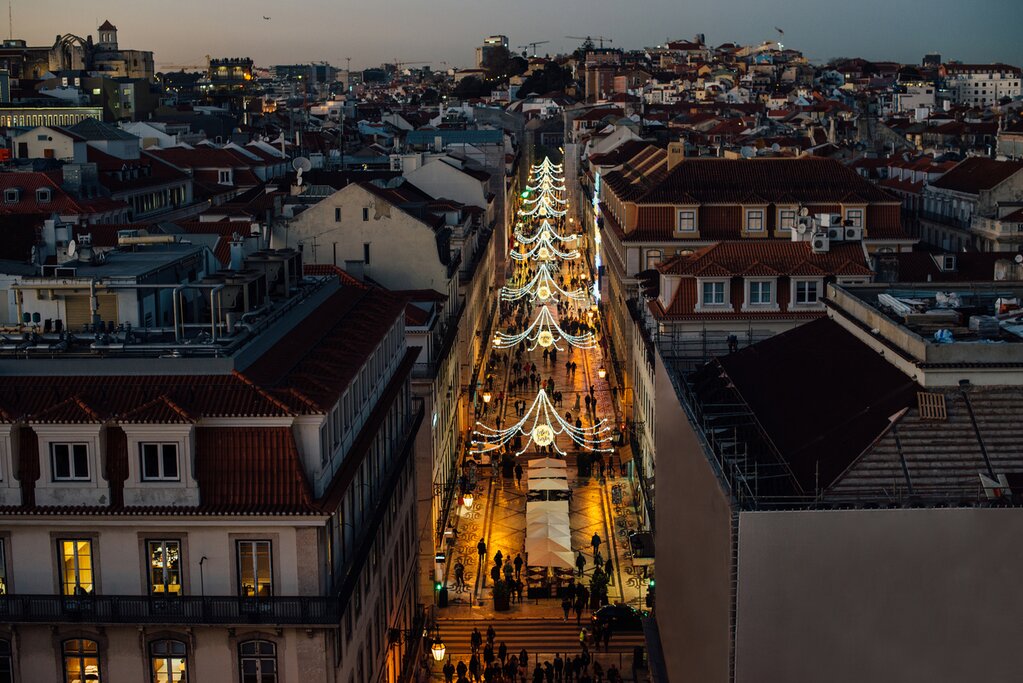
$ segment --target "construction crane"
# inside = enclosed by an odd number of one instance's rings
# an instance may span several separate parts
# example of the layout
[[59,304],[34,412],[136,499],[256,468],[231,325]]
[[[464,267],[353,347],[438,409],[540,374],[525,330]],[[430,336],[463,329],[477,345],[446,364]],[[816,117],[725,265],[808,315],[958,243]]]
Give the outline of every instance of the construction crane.
[[396,70],[397,71],[401,71],[405,67],[410,65],[421,64],[430,64],[430,61],[404,61],[394,60],[392,63]]
[[613,39],[609,37],[599,36],[594,37],[588,36],[584,37],[574,36],[564,36],[567,38],[576,40],[580,40],[592,43],[595,40],[599,41],[600,48],[603,49],[605,40],[609,44],[613,42]]
[[525,53],[526,48],[531,48],[531,56],[536,57],[536,48],[538,45],[545,44],[549,43],[551,41],[536,41],[522,45],[516,46],[523,51],[523,57],[527,56],[526,51]]
[[205,64],[161,64],[161,67],[165,70],[183,70],[190,69],[208,71],[211,58],[211,55],[205,55]]

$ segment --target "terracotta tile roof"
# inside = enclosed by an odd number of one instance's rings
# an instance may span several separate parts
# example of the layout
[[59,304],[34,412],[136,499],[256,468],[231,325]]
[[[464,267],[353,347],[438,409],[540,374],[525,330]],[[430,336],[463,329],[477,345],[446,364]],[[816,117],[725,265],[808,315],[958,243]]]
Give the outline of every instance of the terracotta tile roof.
[[150,424],[180,424],[196,422],[196,417],[186,411],[166,395],[162,395],[145,404],[120,416],[119,421],[123,423]]
[[77,424],[98,423],[102,421],[101,416],[78,396],[72,396],[33,415],[28,422],[35,423],[52,423]]
[[939,268],[935,258],[941,258],[942,254],[933,254],[923,251],[891,253],[887,257],[897,259],[898,267],[898,282],[975,282],[994,281],[995,263],[1000,260],[1011,260],[1014,254],[1005,252],[962,252],[954,254],[956,261],[956,270],[946,271]]
[[932,187],[972,194],[977,194],[981,191],[991,189],[1023,169],[1023,161],[1002,161],[981,157],[970,157],[931,183]]
[[196,476],[202,495],[201,507],[207,509],[244,510],[250,513],[317,512],[301,465],[300,458],[292,429],[288,427],[197,427],[196,432]]
[[[0,200],[0,214],[34,214],[39,213],[69,215],[93,214],[115,209],[128,209],[124,202],[100,199],[90,200],[79,200],[66,193],[49,174],[40,172],[0,172],[0,193],[8,189],[16,189],[20,191],[19,200],[11,204]],[[50,189],[51,201],[42,203],[37,202],[36,191],[43,188]]]
[[331,264],[303,264],[303,271],[306,276],[315,277],[319,277],[336,276],[340,278],[342,284],[347,286],[366,287],[366,284],[351,275],[339,267]]

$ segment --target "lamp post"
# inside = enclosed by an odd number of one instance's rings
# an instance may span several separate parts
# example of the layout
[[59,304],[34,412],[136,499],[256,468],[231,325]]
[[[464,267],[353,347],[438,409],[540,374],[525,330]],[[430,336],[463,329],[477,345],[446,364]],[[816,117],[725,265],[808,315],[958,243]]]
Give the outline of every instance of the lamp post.
[[598,368],[597,373],[598,377],[602,380],[606,378],[607,374],[607,370],[602,366]]

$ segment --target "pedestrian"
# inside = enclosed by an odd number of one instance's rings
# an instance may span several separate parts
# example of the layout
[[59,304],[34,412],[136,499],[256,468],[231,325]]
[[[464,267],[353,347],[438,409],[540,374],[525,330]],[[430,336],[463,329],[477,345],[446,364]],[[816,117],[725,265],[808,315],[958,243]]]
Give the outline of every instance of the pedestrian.
[[469,671],[474,681],[480,681],[480,662],[477,654],[473,653],[471,657],[469,665]]
[[579,576],[583,576],[586,561],[582,553],[578,552],[575,564],[577,568]]
[[522,596],[524,585],[522,581],[517,579],[515,582],[515,593],[517,598],[517,602],[521,604],[522,602]]
[[555,658],[553,663],[554,677],[556,683],[562,683],[563,678],[564,662],[560,657],[560,653],[556,653]]
[[544,661],[544,676],[546,683],[554,683],[554,674],[553,667],[550,661]]
[[584,607],[584,603],[582,599],[577,599],[575,603],[574,608],[577,619],[577,625],[581,624],[581,617]]
[[543,683],[543,671],[540,666],[539,662],[537,662],[533,671],[532,679],[533,683]]
[[601,543],[601,539],[598,533],[595,532],[591,540],[591,545],[593,548],[595,555],[599,551],[599,547]]
[[474,628],[471,634],[470,640],[471,642],[471,653],[476,654],[479,650],[482,643],[482,636],[478,628]]
[[490,573],[492,580],[495,584],[501,579],[501,571],[500,566],[495,564],[491,569]]
[[456,669],[457,675],[459,680],[465,679],[468,669],[464,661],[459,659]]
[[564,620],[567,621],[569,617],[569,614],[572,608],[572,602],[568,597],[564,597],[561,604],[564,614]]
[[455,667],[452,663],[450,657],[449,657],[443,668],[443,672],[446,683],[452,683],[454,677],[455,671]]
[[520,578],[521,570],[523,565],[523,561],[520,554],[517,553],[513,561],[516,579]]
[[529,661],[527,650],[525,648],[521,648],[519,655],[519,665],[523,670],[523,675],[525,675],[525,671],[527,670]]
[[595,683],[602,683],[603,679],[603,670],[599,662],[599,661],[594,660],[593,665],[593,674]]
[[483,652],[483,660],[488,668],[494,659],[494,650],[492,645],[488,639],[488,644],[484,647]]
[[462,589],[465,587],[464,576],[464,565],[460,562],[456,562],[454,567],[455,579],[455,584],[456,590]]
[[498,652],[498,657],[502,663],[502,664],[506,661],[508,652],[506,644],[502,640],[499,645]]
[[604,646],[604,650],[607,651],[609,650],[609,643],[611,639],[612,633],[612,629],[609,624],[604,630],[602,634],[602,638]]
[[587,642],[588,636],[587,631],[585,627],[580,630],[579,637],[579,641],[581,646],[585,648]]
[[520,463],[517,463],[514,471],[517,482],[517,486],[521,488],[521,481],[523,473],[523,469]]
[[477,546],[479,557],[479,562],[484,563],[487,552],[487,546],[482,536]]
[[487,638],[487,642],[492,646],[496,637],[496,633],[492,625],[488,625],[487,632],[486,631]]
[[609,581],[613,582],[613,571],[614,569],[612,559],[609,557],[605,563],[604,567],[604,571]]
[[494,556],[494,560],[495,564],[499,567],[503,564],[503,554],[501,550],[498,550]]
[[512,565],[510,562],[504,564],[503,569],[504,577],[506,581],[511,582],[514,572]]

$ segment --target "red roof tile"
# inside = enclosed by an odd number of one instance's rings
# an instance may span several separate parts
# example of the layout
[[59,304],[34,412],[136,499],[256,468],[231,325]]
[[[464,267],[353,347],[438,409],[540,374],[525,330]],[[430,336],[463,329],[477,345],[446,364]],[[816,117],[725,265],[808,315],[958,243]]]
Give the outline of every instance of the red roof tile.
[[930,184],[934,187],[971,194],[977,194],[981,191],[991,189],[1023,169],[1023,161],[1002,161],[981,157],[971,157],[961,162],[955,167]]

